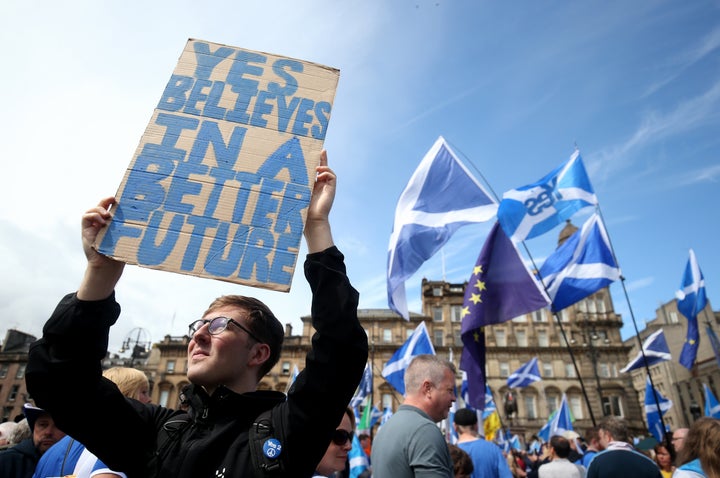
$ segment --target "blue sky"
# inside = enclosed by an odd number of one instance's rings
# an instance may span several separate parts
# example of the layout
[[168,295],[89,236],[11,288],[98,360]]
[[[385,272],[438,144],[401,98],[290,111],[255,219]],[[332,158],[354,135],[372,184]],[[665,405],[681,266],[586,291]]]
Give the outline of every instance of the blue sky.
[[[79,216],[100,198],[114,193],[188,37],[293,57],[340,68],[341,76],[325,144],[340,183],[332,217],[335,239],[347,258],[349,276],[361,294],[362,308],[387,308],[385,279],[388,242],[397,199],[426,151],[442,134],[496,194],[537,180],[568,158],[576,145],[581,151],[626,280],[630,304],[641,329],[660,303],[673,299],[691,248],[695,249],[711,301],[720,296],[720,259],[715,250],[719,233],[720,123],[720,3],[716,1],[577,2],[383,1],[212,1],[200,2],[12,2],[4,7],[0,22],[5,64],[0,80],[3,96],[0,193],[0,312],[3,318],[0,335],[11,326],[37,335],[61,295],[77,288],[84,266],[79,240]],[[309,313],[309,290],[298,267],[290,294],[250,289],[219,282],[129,267],[117,291],[124,315],[111,333],[112,349],[135,327],[148,328],[153,340],[185,333],[187,324],[198,317],[212,298],[228,292],[259,296],[298,331],[300,316]],[[421,278],[466,281],[489,229],[490,223],[465,227],[432,259],[406,284],[410,311],[419,311]],[[538,264],[553,250],[559,229],[526,244]],[[628,303],[619,285],[611,286],[616,308],[625,321],[624,338],[632,332]]]

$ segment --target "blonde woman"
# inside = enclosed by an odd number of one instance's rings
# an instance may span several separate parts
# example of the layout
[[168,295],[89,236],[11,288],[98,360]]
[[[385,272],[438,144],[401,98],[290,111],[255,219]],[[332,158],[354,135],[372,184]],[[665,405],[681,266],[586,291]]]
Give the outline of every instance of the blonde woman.
[[[32,478],[44,478],[71,475],[77,478],[126,478],[124,473],[112,471],[80,443],[70,437],[66,436],[50,448],[41,458]],[[103,376],[115,383],[122,394],[129,398],[145,403],[150,403],[149,390],[149,382],[145,374],[141,371],[133,368],[123,367],[114,367],[104,371]]]

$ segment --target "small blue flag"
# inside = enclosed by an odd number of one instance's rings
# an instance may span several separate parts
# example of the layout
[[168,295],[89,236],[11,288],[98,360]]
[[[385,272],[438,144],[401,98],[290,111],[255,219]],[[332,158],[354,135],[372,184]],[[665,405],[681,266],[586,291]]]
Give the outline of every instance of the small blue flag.
[[576,150],[570,159],[538,181],[523,187],[508,191],[504,194],[497,213],[498,219],[504,231],[515,243],[542,235],[572,216],[576,212],[588,206],[595,206],[598,202],[578,150]]
[[552,300],[552,310],[556,312],[576,303],[620,278],[621,273],[613,255],[605,228],[597,213],[593,213],[581,228],[572,235],[549,256],[541,268],[539,273],[547,289],[548,294]]
[[663,329],[660,329],[647,337],[642,346],[644,353],[644,359],[642,352],[639,352],[636,357],[625,366],[620,372],[625,373],[636,369],[643,368],[647,365],[648,367],[661,362],[671,360],[671,356],[664,334]]
[[666,433],[662,426],[661,414],[663,415],[671,408],[673,404],[671,400],[663,396],[660,392],[653,388],[649,376],[646,381],[646,386],[644,406],[649,431],[659,443],[663,443],[665,434]]
[[356,478],[360,476],[360,474],[369,468],[369,460],[365,452],[362,447],[357,434],[353,434],[352,443],[352,449],[348,452],[349,470],[349,474],[350,478]]
[[401,395],[405,395],[404,375],[405,371],[412,360],[416,355],[430,354],[435,355],[435,351],[426,328],[425,322],[421,322],[401,348],[397,350],[386,364],[382,371],[382,375]]
[[488,221],[496,215],[497,204],[461,162],[441,136],[424,157],[399,199],[396,209],[393,229],[389,243],[387,282],[389,307],[407,320],[409,316],[405,293],[405,281],[410,277],[447,242],[457,229],[468,224]]
[[536,381],[540,381],[541,379],[539,370],[537,357],[533,357],[531,360],[524,364],[517,370],[510,375],[507,380],[507,384],[509,388],[522,388],[527,386]]
[[497,409],[493,396],[492,392],[488,384],[486,382],[485,401],[485,406],[482,413],[482,417],[483,421],[486,420],[489,415],[498,410]]
[[689,255],[690,255],[682,280],[680,288],[676,293],[678,310],[688,319],[688,325],[686,337],[679,359],[679,363],[688,369],[692,369],[696,358],[700,339],[698,325],[697,316],[706,306],[707,301],[704,278],[696,259],[694,251],[690,248]]
[[545,441],[549,441],[552,436],[564,434],[567,431],[573,431],[572,420],[569,408],[567,402],[567,398],[565,394],[563,394],[560,406],[551,416],[545,426],[538,432],[538,436]]
[[720,404],[717,399],[712,392],[707,384],[703,384],[704,392],[705,404],[704,409],[704,416],[711,417],[716,419],[720,419]]
[[372,394],[373,390],[373,383],[372,368],[370,363],[367,363],[360,383],[356,392],[355,396],[351,399],[350,406],[353,407],[358,407],[364,401],[365,397]]

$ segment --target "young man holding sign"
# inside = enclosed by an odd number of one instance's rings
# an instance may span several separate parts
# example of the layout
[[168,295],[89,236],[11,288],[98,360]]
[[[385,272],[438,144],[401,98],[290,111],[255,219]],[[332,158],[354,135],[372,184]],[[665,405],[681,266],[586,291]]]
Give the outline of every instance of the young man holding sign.
[[342,255],[333,243],[328,216],[334,199],[336,180],[323,151],[308,211],[304,234],[309,249],[304,270],[313,292],[312,317],[316,333],[305,366],[286,397],[281,392],[257,391],[257,384],[278,360],[284,331],[281,324],[260,300],[238,296],[226,296],[216,299],[202,317],[190,324],[188,354],[188,378],[192,384],[187,394],[190,409],[187,413],[124,398],[114,385],[102,378],[100,362],[107,353],[109,327],[116,321],[121,310],[114,297],[114,287],[122,275],[124,264],[97,253],[91,246],[100,230],[108,225],[114,198],[106,198],[82,217],[83,244],[88,264],[78,292],[65,296],[44,328],[43,338],[31,346],[26,378],[29,390],[36,402],[57,417],[58,424],[112,468],[132,476],[189,477],[277,476],[310,477],[323,455],[363,373],[368,353],[367,337],[357,318],[358,295],[347,279]]

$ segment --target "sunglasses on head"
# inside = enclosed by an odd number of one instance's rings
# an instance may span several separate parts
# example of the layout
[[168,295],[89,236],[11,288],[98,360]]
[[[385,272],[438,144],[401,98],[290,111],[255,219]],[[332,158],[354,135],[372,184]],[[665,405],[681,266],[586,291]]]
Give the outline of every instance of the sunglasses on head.
[[333,434],[332,438],[332,442],[337,445],[341,446],[345,445],[348,441],[352,441],[353,436],[353,432],[349,432],[345,430],[341,429],[336,429]]

